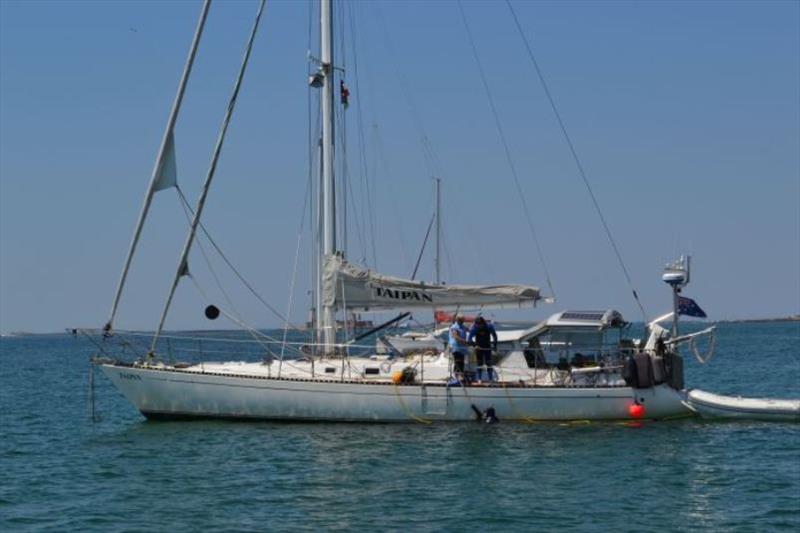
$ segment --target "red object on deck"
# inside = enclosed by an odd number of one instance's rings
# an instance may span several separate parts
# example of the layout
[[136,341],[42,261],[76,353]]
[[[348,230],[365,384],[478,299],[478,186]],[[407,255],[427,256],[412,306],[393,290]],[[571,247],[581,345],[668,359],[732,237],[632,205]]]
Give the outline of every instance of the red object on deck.
[[632,418],[639,419],[644,417],[645,413],[645,409],[643,405],[636,403],[629,405],[629,414]]

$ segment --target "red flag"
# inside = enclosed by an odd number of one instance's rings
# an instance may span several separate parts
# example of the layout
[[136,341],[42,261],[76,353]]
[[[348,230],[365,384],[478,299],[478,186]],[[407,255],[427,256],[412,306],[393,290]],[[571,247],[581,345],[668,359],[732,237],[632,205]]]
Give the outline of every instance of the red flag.
[[349,100],[350,92],[345,85],[343,80],[340,80],[340,97],[341,103],[346,109],[349,105]]

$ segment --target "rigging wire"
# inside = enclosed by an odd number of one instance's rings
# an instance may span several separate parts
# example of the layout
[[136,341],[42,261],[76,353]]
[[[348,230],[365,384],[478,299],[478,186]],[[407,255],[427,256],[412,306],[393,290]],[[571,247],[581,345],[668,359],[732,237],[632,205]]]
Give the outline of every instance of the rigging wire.
[[[353,58],[354,86],[355,91],[356,115],[359,151],[359,167],[361,192],[362,200],[361,205],[366,207],[366,212],[362,218],[367,226],[365,230],[369,232],[373,257],[372,266],[376,269],[375,236],[374,232],[375,224],[375,219],[371,201],[369,201],[369,168],[366,155],[366,142],[364,132],[363,112],[361,102],[361,98],[358,55],[358,46],[355,19],[352,9],[348,12],[353,42],[352,50]],[[365,245],[362,250],[362,262],[368,265],[368,249]]]
[[[248,332],[260,346],[269,352],[269,343],[279,344],[282,342],[281,341],[260,331],[234,316],[234,314],[227,312],[224,308],[219,308],[221,313],[233,322]],[[208,300],[208,296],[192,274],[187,274],[187,276],[204,299]],[[261,339],[266,339],[268,343],[264,343]],[[300,349],[296,349],[298,353],[302,353]]]
[[[409,116],[418,136],[422,151],[424,164],[431,177],[442,178],[446,175],[437,152],[428,134],[408,79],[400,67],[399,55],[394,44],[391,32],[379,3],[375,5],[376,18],[380,25],[383,38],[383,44],[387,53],[391,58],[390,63],[408,111]],[[474,263],[481,266],[490,277],[494,276],[492,265],[475,247],[467,247],[473,256]],[[478,233],[471,217],[466,217],[460,222],[466,225],[469,234],[474,235]],[[449,259],[451,267],[450,271],[453,278],[455,277],[455,271],[452,267],[452,259]],[[445,232],[443,227],[442,241],[445,242]]]
[[[259,332],[256,328],[246,323],[229,296],[225,290],[219,278],[201,241],[197,240],[198,247],[215,282],[231,309],[231,313],[221,310],[222,313],[236,324],[246,330],[256,341],[260,343],[257,337],[253,332]],[[190,225],[193,213],[180,188],[176,186],[183,201],[184,212]],[[187,275],[203,298],[207,301],[212,301],[201,287],[196,279],[191,273],[187,273]],[[213,243],[205,228],[201,228],[208,241]],[[217,244],[213,244],[218,253],[224,258],[224,256],[216,245]],[[283,357],[283,347],[280,355]]]
[[376,16],[381,26],[381,33],[384,39],[384,45],[392,60],[390,62],[402,93],[409,115],[416,130],[423,150],[423,159],[431,176],[443,176],[442,166],[439,158],[428,135],[421,115],[413,97],[407,78],[399,67],[398,55],[380,4],[375,3]]
[[309,243],[310,247],[309,254],[311,266],[309,270],[311,292],[310,290],[311,302],[310,308],[314,310],[311,317],[311,324],[313,328],[312,340],[317,343],[317,294],[320,289],[318,282],[318,265],[321,229],[318,208],[320,180],[320,170],[314,165],[317,161],[320,146],[319,141],[321,135],[320,92],[311,90],[309,85],[308,110],[308,178],[310,184],[308,200],[308,213]]
[[[453,260],[448,243],[448,240],[443,238],[441,242],[445,253],[445,257],[447,262],[448,270],[450,274],[450,279],[457,279],[457,272],[455,267],[455,263]],[[443,235],[445,232],[443,229]]]
[[477,49],[476,45],[471,32],[461,0],[457,1],[461,16],[473,53],[478,69],[497,128],[502,145],[503,144],[507,161],[521,202],[528,226],[532,236],[539,259],[545,275],[546,281],[553,298],[555,298],[555,293],[548,269],[546,263],[527,203],[519,178],[494,101]]
[[[348,247],[348,211],[347,186],[350,178],[349,174],[347,148],[347,116],[342,93],[344,85],[347,63],[347,54],[345,34],[345,9],[343,5],[342,8],[337,10],[340,44],[339,49],[333,51],[339,55],[338,64],[334,59],[334,65],[339,67],[339,77],[340,105],[334,105],[334,111],[340,123],[339,132],[341,149],[340,153],[341,169],[337,198],[341,204],[340,209],[340,244],[339,249],[346,254]],[[337,108],[341,111],[336,113]]]
[[410,280],[414,280],[418,271],[430,234],[436,217],[438,215],[434,214],[431,219],[428,225],[422,245]]
[[[282,321],[287,322],[287,318],[265,300],[238,270],[233,264],[231,260],[224,253],[210,234],[202,221],[198,224],[203,234],[215,250],[234,274],[251,293],[273,314]],[[176,187],[185,209],[194,214],[193,210],[185,197],[181,189]],[[300,331],[301,328],[290,323],[291,327]]]
[[397,234],[402,260],[406,266],[409,262],[409,255],[407,242],[401,221],[400,212],[392,183],[391,174],[385,148],[379,126],[376,124],[373,125],[373,133],[374,145],[377,157],[376,166],[379,162],[383,169],[384,175],[387,179],[384,181],[387,185],[389,195],[390,205],[397,220]]
[[139,241],[144,224],[155,192],[163,187],[157,183],[161,180],[160,176],[171,144],[174,157],[174,141],[173,132],[189,79],[211,3],[211,0],[205,0],[201,9],[201,14],[194,35],[190,50],[167,123],[156,160],[156,165],[153,172],[126,258],[114,298],[109,318],[104,328],[110,332],[112,328],[134,253]]
[[[314,310],[310,321],[312,342],[317,342],[316,333],[316,277],[316,263],[315,259],[317,251],[313,221],[313,216],[315,208],[314,179],[315,144],[314,115],[312,109],[319,109],[319,105],[315,105],[315,100],[314,96],[320,94],[309,85],[307,87],[307,164],[306,188],[301,216],[301,222],[296,251],[295,260],[287,303],[286,317],[291,315],[298,260],[300,249],[301,237],[306,220],[308,221],[310,250],[309,255],[311,266],[309,270],[310,277],[309,285],[312,289],[306,293],[311,296],[309,308]],[[307,46],[309,63],[310,62],[313,37],[314,3],[308,1]],[[278,377],[280,377],[284,362],[286,340],[288,332],[288,321],[285,321],[278,367]],[[317,127],[319,127],[320,116],[317,110]],[[307,72],[308,77],[313,73]]]
[[[413,125],[416,130],[422,150],[424,164],[431,177],[442,178],[446,175],[437,152],[429,136],[409,83],[408,79],[400,66],[399,56],[380,4],[375,4],[376,19],[380,25],[383,44],[387,53],[391,58],[390,64],[396,79]],[[492,275],[492,265],[473,247],[467,247],[472,252],[475,264],[481,265],[485,271]],[[471,217],[466,217],[461,222],[467,226],[469,233],[473,235],[477,233]],[[456,277],[455,270],[453,266],[452,257],[447,257],[451,279]],[[446,246],[446,224],[443,223],[441,239],[444,246]]]
[[[345,110],[341,114],[342,120],[342,126],[340,130],[342,149],[342,167],[343,183],[340,189],[342,197],[344,228],[342,249],[348,256],[349,223],[351,219],[355,227],[358,243],[364,255],[366,248],[358,202],[355,201],[350,170],[349,156],[347,150],[347,141],[348,137]],[[352,15],[346,10],[351,9],[350,3],[344,3],[339,11],[340,17],[339,23],[341,28],[342,70],[346,65],[345,33],[347,15]],[[360,98],[359,94],[354,98]]]
[[[201,241],[198,238],[197,244],[203,258],[218,288],[222,294],[229,307],[240,317],[241,316],[236,309],[232,300],[223,286],[215,270],[212,265],[209,257]],[[176,184],[175,186],[181,200],[182,200],[181,205],[189,225],[190,227],[193,214],[191,208],[186,200],[181,188]]]
[[[315,199],[314,175],[315,131],[313,130],[314,116],[312,109],[319,109],[318,105],[314,106],[315,102],[315,95],[319,95],[318,91],[313,91],[309,83],[307,87],[307,124],[308,172],[307,179],[310,184],[308,195],[308,209],[309,247],[308,254],[310,266],[309,271],[309,289],[310,302],[309,309],[313,310],[310,317],[310,323],[312,334],[312,341],[316,343],[316,321],[316,298],[317,284],[316,261],[317,246],[315,236],[316,236],[314,227]],[[307,1],[308,11],[307,36],[307,70],[312,57],[311,52],[314,38],[313,25],[316,3]],[[313,72],[307,72],[308,77]],[[319,120],[319,114],[316,119]]]
[[[246,338],[220,337],[214,337],[207,335],[185,335],[166,333],[159,338],[165,340],[169,339],[179,341],[196,341],[201,340],[205,341],[235,344],[273,344],[278,345],[283,343],[275,338],[269,337],[257,330],[263,337],[273,339],[271,340],[253,340]],[[152,333],[139,331],[127,330],[115,330],[111,339],[123,336],[152,338]],[[343,347],[346,346],[369,349],[374,349],[374,345],[370,345],[349,343],[342,343],[335,345]],[[85,335],[92,333],[99,337],[102,336],[102,330],[94,329],[82,329],[78,330]],[[296,342],[286,341],[287,346],[297,346],[298,349],[310,345],[305,342]],[[224,351],[210,350],[204,349],[203,352],[224,353]],[[147,344],[139,344],[142,350],[147,350]],[[112,355],[106,350],[100,350],[107,355]],[[187,348],[186,351],[197,351],[197,349],[191,349]],[[99,350],[101,343],[96,343]],[[131,344],[131,340],[126,343]]]
[[347,180],[347,191],[344,192],[349,194],[352,208],[353,221],[356,229],[356,233],[359,241],[360,248],[363,254],[366,247],[364,234],[362,227],[361,216],[357,207],[356,208],[355,194],[352,185],[352,180]]
[[647,315],[640,300],[620,251],[587,177],[584,167],[577,153],[576,149],[554,100],[539,64],[536,59],[529,41],[523,30],[513,6],[509,0],[505,0],[520,36],[523,41],[532,65],[540,82],[575,163],[579,174],[588,192],[625,277],[635,300],[643,316],[645,323],[649,322]]
[[153,339],[152,348],[155,349],[158,338],[162,331],[176,290],[181,277],[185,274],[189,253],[196,235],[196,231],[218,163],[226,134],[228,130],[250,56],[266,1],[261,0],[245,51],[223,121],[215,145],[208,171],[201,190],[190,231],[185,242],[174,278]]
[[[368,119],[361,120],[362,107],[358,107],[359,113],[359,133],[361,137],[361,155],[364,167],[364,176],[361,193],[362,197],[362,203],[365,207],[364,221],[367,225],[369,247],[365,254],[372,253],[372,268],[378,269],[377,249],[376,245],[378,232],[376,209],[377,204],[376,187],[378,173],[374,158],[374,148],[371,154],[373,159],[368,152],[371,140],[364,124]],[[356,100],[357,104],[369,101],[373,103],[376,102],[374,90],[375,85],[372,80],[369,62],[363,62],[366,89],[362,92],[358,89],[359,94],[365,97]],[[359,48],[369,49],[369,46],[357,46],[356,18],[351,16],[351,32],[353,36],[353,47],[356,82],[359,83],[358,72],[358,57],[357,52]],[[372,111],[372,123],[376,123],[376,113]],[[364,32],[360,35],[367,35],[369,32]]]
[[[372,263],[375,270],[378,270],[376,246],[376,231],[377,225],[375,213],[375,205],[377,201],[375,187],[370,179],[365,179],[365,190],[367,201],[367,213],[369,218],[370,246],[372,254]],[[365,176],[371,175],[375,180],[378,174],[377,164],[373,156],[373,163],[371,172]],[[365,161],[369,168],[366,151],[367,147],[365,142],[364,149],[364,155]],[[373,143],[374,146],[374,139],[372,139]]]
[[340,204],[340,222],[339,226],[340,234],[339,241],[341,244],[339,248],[343,253],[347,254],[348,244],[348,214],[347,191],[349,181],[349,174],[347,148],[347,126],[346,113],[343,108],[337,115],[339,125],[338,129],[341,149],[340,150],[341,172],[339,178],[339,186],[337,189],[337,198]]
[[[279,341],[260,332],[255,328],[245,323],[240,314],[236,309],[231,299],[225,290],[218,276],[202,243],[198,239],[197,244],[212,276],[217,286],[231,309],[230,313],[221,308],[221,312],[233,322],[247,331],[262,348],[269,349],[258,337],[259,335],[274,343]],[[175,185],[182,202],[182,207],[190,225],[194,213],[179,186]],[[207,294],[201,287],[196,279],[191,273],[187,273],[194,286],[205,300],[211,301]],[[211,238],[206,230],[201,223],[201,228],[205,236],[209,240],[220,255],[225,259],[229,266],[233,267]],[[159,338],[165,339],[163,335]]]
[[[453,260],[450,254],[448,232],[448,225],[442,218],[441,222],[437,222],[439,225],[439,244],[440,242],[439,251],[439,269],[440,283],[446,283],[442,280],[449,279],[457,279],[456,273]],[[441,208],[436,218],[441,218],[441,214],[446,208]],[[445,264],[446,260],[446,270],[449,275],[444,275]],[[442,258],[442,252],[444,255]]]
[[[312,174],[309,172],[306,184],[306,190],[303,195],[304,200],[302,209],[300,211],[300,227],[298,233],[293,268],[290,283],[288,300],[287,304],[286,317],[291,316],[299,259],[303,233],[305,228],[306,210],[308,204],[312,186]],[[290,324],[286,319],[284,325],[278,371],[278,375],[280,378],[285,350],[286,341]]]

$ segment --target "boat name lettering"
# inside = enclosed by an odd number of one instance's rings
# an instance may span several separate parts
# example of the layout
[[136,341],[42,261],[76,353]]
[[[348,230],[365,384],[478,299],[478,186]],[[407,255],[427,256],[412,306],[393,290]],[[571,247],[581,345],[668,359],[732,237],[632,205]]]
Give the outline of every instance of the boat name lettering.
[[121,372],[118,376],[122,379],[129,380],[141,380],[141,378],[139,375],[128,373]]
[[405,301],[410,300],[423,301],[432,303],[433,299],[431,295],[421,291],[411,290],[403,290],[380,287],[375,287],[375,293],[377,297],[386,298]]

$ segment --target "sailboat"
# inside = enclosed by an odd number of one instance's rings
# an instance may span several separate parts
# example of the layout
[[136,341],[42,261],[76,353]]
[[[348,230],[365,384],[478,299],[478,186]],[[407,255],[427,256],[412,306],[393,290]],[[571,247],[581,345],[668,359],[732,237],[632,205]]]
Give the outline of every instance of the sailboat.
[[[189,275],[188,257],[200,229],[203,209],[264,6],[262,0],[199,199],[193,209],[190,227],[158,327],[146,347],[139,349],[133,362],[111,352],[115,341],[125,334],[113,328],[115,317],[133,255],[154,193],[175,186],[174,127],[211,2],[205,1],[126,260],[95,362],[136,409],[149,419],[215,418],[308,421],[412,422],[487,420],[601,420],[662,419],[693,415],[683,388],[683,365],[677,350],[677,306],[671,314],[675,325],[672,334],[653,322],[646,343],[625,338],[629,323],[615,310],[561,312],[519,334],[512,349],[496,358],[496,380],[479,385],[455,376],[450,351],[401,357],[372,354],[350,356],[351,342],[336,335],[337,313],[368,311],[458,310],[479,308],[536,306],[547,299],[536,286],[519,284],[491,285],[459,285],[411,280],[379,273],[350,262],[337,246],[333,137],[334,87],[332,0],[320,0],[320,46],[317,70],[308,83],[321,91],[320,187],[317,204],[320,233],[315,263],[314,313],[315,341],[304,346],[300,357],[282,358],[283,350],[297,350],[297,346],[282,340],[281,357],[268,356],[261,361],[204,362],[195,364],[172,362],[162,348],[165,321],[178,283]],[[688,262],[672,267],[669,281],[677,292],[688,280]],[[252,342],[260,346],[265,334],[251,330]],[[221,312],[214,306],[208,306],[209,319]],[[235,349],[221,350],[223,359],[235,354]],[[222,347],[226,338],[206,338]]]

